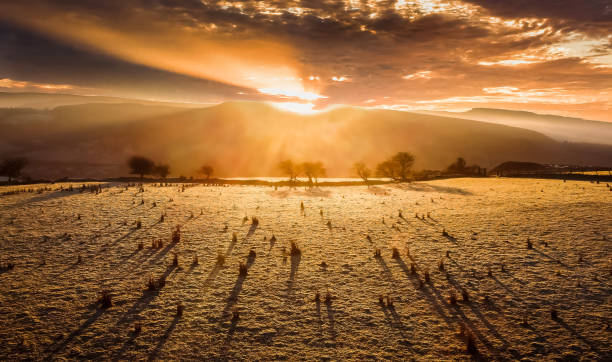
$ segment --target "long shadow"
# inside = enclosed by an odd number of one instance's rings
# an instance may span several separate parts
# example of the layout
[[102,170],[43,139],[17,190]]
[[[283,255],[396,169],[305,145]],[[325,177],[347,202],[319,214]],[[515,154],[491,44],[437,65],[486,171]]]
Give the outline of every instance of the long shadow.
[[319,324],[319,331],[321,334],[321,329],[323,321],[322,322],[321,311],[321,304],[320,300],[317,300],[315,301],[316,305],[316,311],[317,317]]
[[545,257],[550,259],[559,264],[567,268],[569,268],[569,266],[561,261],[561,260],[555,258],[537,249],[534,248],[530,250],[532,250],[540,254]]
[[42,202],[74,195],[78,195],[79,193],[72,192],[66,191],[55,191],[44,195],[39,196],[35,196],[29,199],[20,202],[15,204],[8,205],[1,209],[8,209],[17,207],[21,207],[33,203],[38,202]]
[[211,284],[214,279],[215,279],[222,267],[217,263],[215,263],[215,265],[206,278],[204,282],[204,286],[207,287]]
[[517,299],[519,302],[524,303],[524,300],[520,297],[512,290],[505,284],[503,283],[493,274],[490,278],[492,278],[495,282],[501,286],[509,293],[513,296],[513,298]]
[[175,316],[173,320],[160,339],[157,344],[153,351],[149,354],[149,356],[148,360],[151,361],[155,360],[159,354],[159,353],[172,333],[178,323],[180,319],[180,317],[179,316]]
[[[148,290],[143,290],[143,294],[117,322],[114,326],[118,326],[125,323],[130,321],[134,315],[137,315],[145,309],[159,294],[161,290],[156,290],[152,291]],[[162,274],[161,278],[165,279],[177,267],[171,266],[166,269],[166,271]]]
[[393,282],[395,282],[395,280],[388,266],[382,257],[375,257],[375,258],[382,268],[383,269],[383,273],[387,279],[388,279]]
[[419,217],[415,218],[417,219],[423,223],[429,226],[434,226],[434,224],[429,222],[425,219],[423,219]]
[[457,242],[457,238],[454,237],[450,235],[443,235],[443,237],[444,237],[448,240],[456,244]]
[[462,272],[465,273],[467,273],[468,272],[453,259],[454,258],[448,257],[447,259]]
[[577,332],[574,328],[570,326],[564,321],[560,318],[559,317],[556,321],[559,325],[563,327],[567,330],[578,339],[590,347],[594,352],[600,356],[602,356],[602,352],[596,347],[595,343],[591,341]]
[[385,316],[385,318],[390,326],[398,330],[402,338],[405,338],[404,329],[405,329],[400,317],[393,306],[387,307],[385,305],[379,304]]
[[295,254],[291,256],[291,267],[289,279],[290,282],[294,282],[298,269],[301,259],[301,254]]
[[156,254],[155,255],[153,258],[153,262],[155,262],[169,253],[171,249],[175,247],[178,244],[176,243],[171,242],[167,244],[162,251]]
[[335,329],[335,312],[333,308],[332,303],[324,303],[326,304],[327,314],[329,325],[329,331],[332,339],[335,340],[337,335],[337,333]]
[[[498,359],[500,358],[499,354],[496,348],[487,340],[483,334],[474,324],[463,312],[459,307],[448,307],[447,305],[447,310],[457,318],[459,318],[465,325],[469,327],[476,337],[480,340],[490,353],[494,354]],[[445,304],[444,299],[440,293],[434,285],[429,285],[431,290],[440,303]]]
[[100,317],[104,312],[104,310],[100,308],[84,322],[75,330],[68,335],[61,343],[51,350],[50,354],[47,357],[48,360],[52,360],[55,355],[59,353],[66,348],[71,341],[80,335]]
[[228,298],[222,314],[223,317],[227,317],[229,314],[230,309],[236,304],[237,300],[238,297],[242,289],[246,276],[239,275],[233,288],[232,289]]
[[259,225],[253,224],[249,227],[249,229],[246,235],[246,238],[249,238],[256,230],[258,226]]
[[[225,318],[229,313],[230,309],[236,304],[238,297],[242,289],[244,281],[246,280],[246,275],[239,275],[234,286],[231,291],[222,314]],[[246,263],[247,271],[250,269],[256,258],[249,258]]]
[[109,246],[115,245],[121,241],[131,236],[131,235],[139,229],[133,228],[125,234],[108,244]]
[[273,248],[277,240],[275,239],[277,238],[271,239],[273,238],[270,238],[269,245],[268,255],[270,255],[271,251]]
[[[444,320],[449,326],[452,325],[452,321],[450,319],[446,314],[432,293],[427,289],[433,287],[426,283],[419,289],[418,277],[410,272],[406,265],[401,258],[397,258],[396,261],[400,266],[406,275],[411,281],[416,290],[420,290],[425,298],[429,301],[430,304],[434,309]],[[413,262],[415,260],[410,257]]]

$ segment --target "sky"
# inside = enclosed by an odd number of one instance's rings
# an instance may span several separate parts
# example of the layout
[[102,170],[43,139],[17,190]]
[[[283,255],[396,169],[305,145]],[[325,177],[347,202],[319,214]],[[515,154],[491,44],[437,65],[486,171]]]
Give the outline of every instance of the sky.
[[356,0],[338,1],[318,0],[286,1],[104,0],[29,0],[0,2],[0,91],[65,93],[213,104],[233,100],[267,101],[287,109],[305,113],[337,105],[346,105],[403,110],[437,110],[460,111],[478,107],[516,109],[578,117],[612,122],[612,0],[409,0],[387,1]]

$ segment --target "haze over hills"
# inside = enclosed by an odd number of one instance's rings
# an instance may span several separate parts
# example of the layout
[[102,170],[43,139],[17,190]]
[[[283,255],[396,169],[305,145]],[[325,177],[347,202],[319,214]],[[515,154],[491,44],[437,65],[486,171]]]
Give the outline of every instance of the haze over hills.
[[373,167],[391,154],[405,150],[416,155],[415,169],[442,169],[459,156],[488,168],[508,160],[612,166],[612,146],[566,143],[558,142],[540,133],[515,127],[470,120],[405,112],[344,107],[311,115],[301,115],[280,110],[268,104],[253,102],[228,102],[216,106],[193,109],[177,106],[118,103],[97,103],[62,106],[52,109],[13,108],[0,110],[0,125],[3,130],[0,145],[2,156],[27,156],[31,161],[25,172],[33,177],[57,178],[66,177],[113,177],[127,174],[126,160],[130,155],[140,154],[171,165],[173,175],[191,175],[202,163],[211,163],[222,176],[261,176],[278,175],[277,164],[281,159],[292,158],[297,161],[320,160],[327,166],[329,176],[352,176],[351,165],[357,161],[364,161]]
[[155,101],[104,96],[91,96],[67,94],[26,92],[0,92],[0,108],[22,108],[45,109],[52,109],[60,106],[86,104],[89,103],[126,103],[152,105],[163,105],[177,107],[188,107],[195,108],[202,107],[202,104]]
[[537,114],[532,112],[510,110],[483,108],[476,108],[463,112],[427,112],[427,113],[474,120],[505,125],[533,130],[544,134],[559,141],[576,142],[596,143],[612,145],[612,123],[552,115]]

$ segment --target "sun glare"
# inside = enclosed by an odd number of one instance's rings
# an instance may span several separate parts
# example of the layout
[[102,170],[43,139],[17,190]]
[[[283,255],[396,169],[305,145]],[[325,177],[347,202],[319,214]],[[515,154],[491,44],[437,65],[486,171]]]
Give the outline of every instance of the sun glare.
[[304,115],[317,113],[318,111],[314,109],[314,104],[310,103],[286,102],[270,102],[270,104],[279,109],[290,112]]
[[264,94],[276,96],[293,98],[297,98],[308,101],[313,101],[322,98],[326,98],[328,97],[314,93],[301,90],[293,90],[277,88],[259,88],[258,91]]

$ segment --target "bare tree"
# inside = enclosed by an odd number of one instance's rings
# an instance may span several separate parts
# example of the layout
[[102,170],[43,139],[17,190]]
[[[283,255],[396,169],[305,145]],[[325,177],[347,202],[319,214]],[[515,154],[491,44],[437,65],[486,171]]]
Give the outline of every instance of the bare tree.
[[156,165],[154,168],[153,173],[159,176],[163,179],[166,179],[170,172],[170,168],[169,165],[163,164],[159,164],[161,165]]
[[295,182],[301,171],[300,169],[300,165],[296,164],[291,160],[284,160],[279,163],[278,166],[282,173],[288,176],[290,182]]
[[0,165],[0,175],[8,177],[8,181],[11,182],[15,178],[19,177],[23,168],[27,165],[28,161],[26,158],[20,157],[5,159]]
[[377,165],[377,175],[381,177],[385,177],[390,178],[396,181],[402,182],[409,181],[409,178],[414,161],[414,156],[407,152],[398,152],[393,156],[389,159]]
[[369,188],[369,179],[371,175],[372,171],[362,162],[358,162],[353,165],[353,168],[355,172],[366,184]]
[[140,156],[132,156],[128,161],[128,165],[130,168],[130,173],[139,175],[142,180],[145,174],[146,175],[152,174],[154,169],[155,165],[153,161],[147,158]]
[[309,184],[312,185],[313,183],[313,178],[315,184],[318,184],[318,178],[326,175],[326,170],[321,162],[303,162],[300,167],[304,174],[309,180]]
[[448,166],[447,169],[448,172],[453,172],[462,173],[465,171],[466,167],[466,162],[464,158],[462,157],[458,157],[455,162]]
[[206,177],[207,180],[214,174],[214,170],[212,166],[208,165],[203,165],[199,170],[198,172]]

